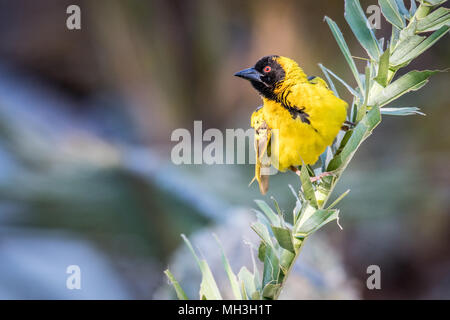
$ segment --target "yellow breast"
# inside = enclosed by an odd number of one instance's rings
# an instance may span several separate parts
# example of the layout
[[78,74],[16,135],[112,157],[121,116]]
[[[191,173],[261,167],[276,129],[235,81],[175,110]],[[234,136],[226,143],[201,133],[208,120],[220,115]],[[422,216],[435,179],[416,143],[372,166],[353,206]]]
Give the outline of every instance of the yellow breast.
[[346,112],[347,104],[342,100],[334,96],[330,90],[322,86],[306,83],[301,83],[290,88],[290,94],[286,97],[289,103],[299,108],[303,108],[308,117],[309,123],[302,121],[300,117],[293,118],[290,112],[278,102],[264,98],[264,104],[262,110],[264,119],[273,131],[272,140],[271,151],[273,155],[273,164],[279,171],[284,171],[291,166],[300,166],[303,162],[306,164],[314,164],[325,150],[327,146],[331,145],[346,118]]

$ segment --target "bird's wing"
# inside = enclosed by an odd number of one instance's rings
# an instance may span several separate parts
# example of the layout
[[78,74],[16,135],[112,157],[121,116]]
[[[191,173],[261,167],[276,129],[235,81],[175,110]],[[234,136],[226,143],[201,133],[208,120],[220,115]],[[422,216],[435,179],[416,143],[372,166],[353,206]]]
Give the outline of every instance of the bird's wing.
[[268,148],[270,144],[271,134],[271,130],[263,118],[263,114],[261,110],[257,109],[252,115],[251,120],[251,125],[255,130],[255,138],[254,144],[256,157],[255,170],[255,175],[253,179],[250,184],[255,180],[257,180],[259,185],[260,191],[263,195],[267,192],[269,184],[269,176],[267,175],[261,174],[261,168],[270,168],[270,162],[266,160],[268,157]]

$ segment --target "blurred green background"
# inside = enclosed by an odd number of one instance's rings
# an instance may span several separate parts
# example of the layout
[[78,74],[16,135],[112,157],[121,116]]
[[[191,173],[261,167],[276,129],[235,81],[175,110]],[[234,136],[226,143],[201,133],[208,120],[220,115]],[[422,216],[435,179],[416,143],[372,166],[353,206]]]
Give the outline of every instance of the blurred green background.
[[[291,57],[301,65],[307,74],[322,76],[317,63],[322,63],[348,81],[352,76],[323,18],[328,15],[339,24],[354,56],[365,56],[343,17],[343,1],[183,0],[122,1],[116,0],[77,1],[55,0],[0,0],[0,299],[173,298],[172,293],[162,272],[169,264],[176,277],[183,273],[183,268],[195,268],[193,258],[182,255],[180,232],[213,243],[211,232],[218,229],[222,242],[242,242],[242,230],[249,231],[253,199],[275,197],[287,214],[295,204],[287,185],[300,186],[294,173],[278,174],[272,178],[268,197],[261,196],[255,185],[246,187],[253,175],[253,165],[173,165],[170,159],[172,130],[185,127],[192,132],[194,120],[202,120],[203,129],[249,128],[250,114],[261,101],[250,85],[234,77],[235,72],[254,64],[262,55],[275,54]],[[332,224],[319,232],[307,245],[318,266],[327,265],[327,272],[339,269],[341,280],[326,276],[318,282],[306,259],[300,258],[298,274],[305,279],[285,292],[284,298],[450,298],[450,176],[449,172],[450,148],[448,73],[440,73],[433,77],[426,87],[399,100],[394,106],[419,106],[428,116],[386,117],[354,159],[340,183],[336,194],[350,188],[351,192],[340,205],[342,231]],[[440,42],[405,69],[444,69],[450,66],[450,46],[448,34]],[[66,290],[66,266],[79,265],[82,271],[82,290]],[[77,3],[81,8],[81,31],[71,31],[66,28],[66,7]],[[379,265],[382,273],[382,290],[366,289],[367,267],[373,264]],[[249,249],[245,247],[229,253],[235,272],[243,264]],[[325,291],[332,287],[351,287],[351,294],[330,295]],[[382,18],[382,29],[376,31],[377,37],[390,36],[390,27]],[[194,269],[189,291],[195,293],[198,276]],[[214,246],[203,254],[207,258],[218,253]],[[360,1],[364,9],[377,1]],[[344,98],[349,98],[342,87],[337,87]],[[219,263],[212,272],[223,272]]]

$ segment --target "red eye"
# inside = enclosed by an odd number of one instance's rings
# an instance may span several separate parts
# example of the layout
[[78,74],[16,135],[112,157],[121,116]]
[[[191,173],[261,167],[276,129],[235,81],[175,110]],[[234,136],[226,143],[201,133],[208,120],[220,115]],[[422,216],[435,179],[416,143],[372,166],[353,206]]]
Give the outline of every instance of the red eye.
[[271,67],[270,66],[266,66],[264,69],[264,72],[267,73],[271,71]]

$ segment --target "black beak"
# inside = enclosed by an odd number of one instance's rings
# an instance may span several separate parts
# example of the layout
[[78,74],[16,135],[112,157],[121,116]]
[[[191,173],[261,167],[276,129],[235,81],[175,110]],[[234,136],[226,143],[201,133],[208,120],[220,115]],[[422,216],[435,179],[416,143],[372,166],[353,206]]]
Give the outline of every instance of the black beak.
[[258,71],[253,68],[248,68],[243,70],[242,70],[234,74],[235,76],[240,77],[247,80],[261,82],[261,76],[262,76]]

